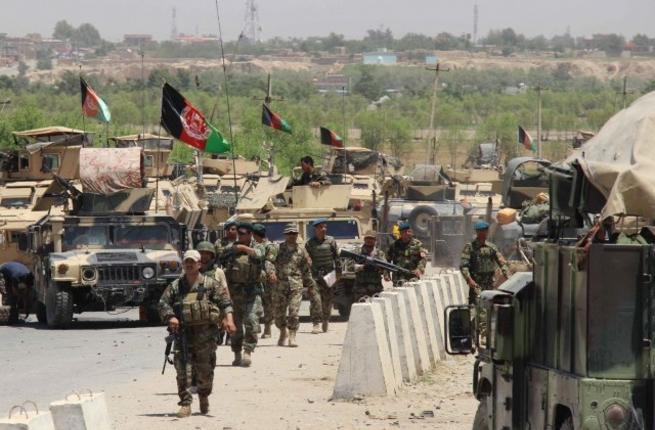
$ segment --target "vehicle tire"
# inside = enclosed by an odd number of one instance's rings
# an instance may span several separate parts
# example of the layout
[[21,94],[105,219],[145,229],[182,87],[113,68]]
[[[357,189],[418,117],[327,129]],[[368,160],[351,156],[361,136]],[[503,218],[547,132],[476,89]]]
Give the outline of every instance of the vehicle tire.
[[475,415],[472,430],[490,430],[492,429],[488,414],[487,407],[487,401],[486,397],[481,398]]
[[572,417],[568,417],[564,422],[562,422],[558,428],[558,430],[572,430],[574,429],[573,424]]
[[46,314],[47,324],[49,328],[58,329],[65,329],[70,327],[73,317],[73,298],[70,291],[59,285],[50,285],[46,292]]
[[37,301],[36,315],[38,322],[42,324],[46,324],[47,322],[47,316],[46,305],[43,303],[39,301],[38,303]]
[[410,225],[415,235],[419,237],[430,237],[430,221],[433,216],[438,215],[437,210],[433,207],[425,205],[419,205],[410,212],[408,219]]
[[10,318],[11,314],[11,307],[9,306],[0,306],[0,325],[8,325],[9,323]]

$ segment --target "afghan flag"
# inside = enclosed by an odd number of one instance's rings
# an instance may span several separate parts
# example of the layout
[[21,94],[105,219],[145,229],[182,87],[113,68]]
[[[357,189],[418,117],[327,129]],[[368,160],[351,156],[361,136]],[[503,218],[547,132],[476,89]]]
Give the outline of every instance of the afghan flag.
[[344,148],[343,140],[340,136],[335,133],[324,127],[320,127],[321,139],[321,143],[324,145],[328,145],[337,148]]
[[266,104],[264,103],[262,113],[262,124],[269,127],[291,134],[292,132],[292,128],[288,122],[275,113],[270,110]]
[[161,125],[175,138],[203,152],[218,154],[229,152],[231,148],[229,143],[216,128],[207,122],[203,114],[196,108],[175,89],[166,82],[163,88],[162,100]]
[[529,133],[521,126],[519,126],[518,129],[518,141],[527,149],[534,151],[536,151],[536,147],[533,142],[533,140]]
[[88,83],[80,76],[82,111],[85,116],[95,118],[102,122],[108,123],[111,119],[111,113],[106,103],[99,97]]

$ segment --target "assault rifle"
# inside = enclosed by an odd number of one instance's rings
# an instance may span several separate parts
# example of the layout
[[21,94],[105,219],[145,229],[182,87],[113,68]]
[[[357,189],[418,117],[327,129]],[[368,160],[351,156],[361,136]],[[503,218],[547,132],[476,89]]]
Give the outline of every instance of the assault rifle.
[[394,273],[400,273],[405,275],[414,276],[412,272],[408,270],[383,260],[373,257],[358,254],[341,248],[340,253],[340,257],[345,258],[349,258],[353,260],[358,264],[368,265],[376,268],[381,269]]
[[177,334],[173,333],[172,333],[165,338],[166,345],[165,352],[165,357],[161,374],[163,375],[165,373],[165,369],[167,364],[173,364],[173,360],[170,357],[171,352],[172,348],[177,340]]
[[162,374],[164,374],[167,363],[173,364],[173,361],[168,358],[174,345],[176,350],[178,350],[181,355],[181,364],[186,370],[186,367],[188,356],[186,329],[186,325],[182,311],[180,302],[178,301],[174,306],[175,316],[179,319],[179,324],[177,332],[168,334],[170,335],[165,338],[166,343],[165,354],[165,358],[162,370]]

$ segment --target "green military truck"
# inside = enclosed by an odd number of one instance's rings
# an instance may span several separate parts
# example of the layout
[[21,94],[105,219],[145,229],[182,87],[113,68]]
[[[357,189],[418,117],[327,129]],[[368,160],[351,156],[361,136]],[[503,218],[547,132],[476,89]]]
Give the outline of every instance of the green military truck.
[[529,429],[569,430],[655,429],[653,409],[654,401],[655,349],[653,345],[655,330],[655,253],[652,230],[646,226],[640,234],[649,244],[616,240],[616,234],[605,236],[599,233],[590,214],[602,213],[607,200],[591,182],[579,164],[574,163],[570,166],[551,168],[551,220],[547,240],[534,244],[534,268],[532,273],[517,273],[497,289],[483,292],[477,307],[465,306],[448,307],[444,313],[450,354],[477,354],[473,370],[473,392],[480,404],[472,428],[492,430]]

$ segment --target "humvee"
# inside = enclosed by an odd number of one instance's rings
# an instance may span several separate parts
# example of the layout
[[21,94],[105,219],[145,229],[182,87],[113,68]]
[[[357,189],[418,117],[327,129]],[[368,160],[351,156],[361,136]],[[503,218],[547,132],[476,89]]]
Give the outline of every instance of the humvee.
[[[473,392],[479,403],[473,429],[551,429],[556,430],[599,429],[653,429],[655,355],[652,342],[655,331],[653,320],[655,254],[653,228],[645,226],[641,236],[648,239],[649,244],[622,244],[597,234],[592,228],[592,214],[601,213],[607,201],[578,164],[550,168],[551,219],[545,241],[533,243],[533,273],[517,273],[497,289],[483,292],[471,323],[472,306],[455,306],[445,310],[445,321],[449,354],[477,354],[473,370]],[[482,316],[487,330],[479,330]]]

